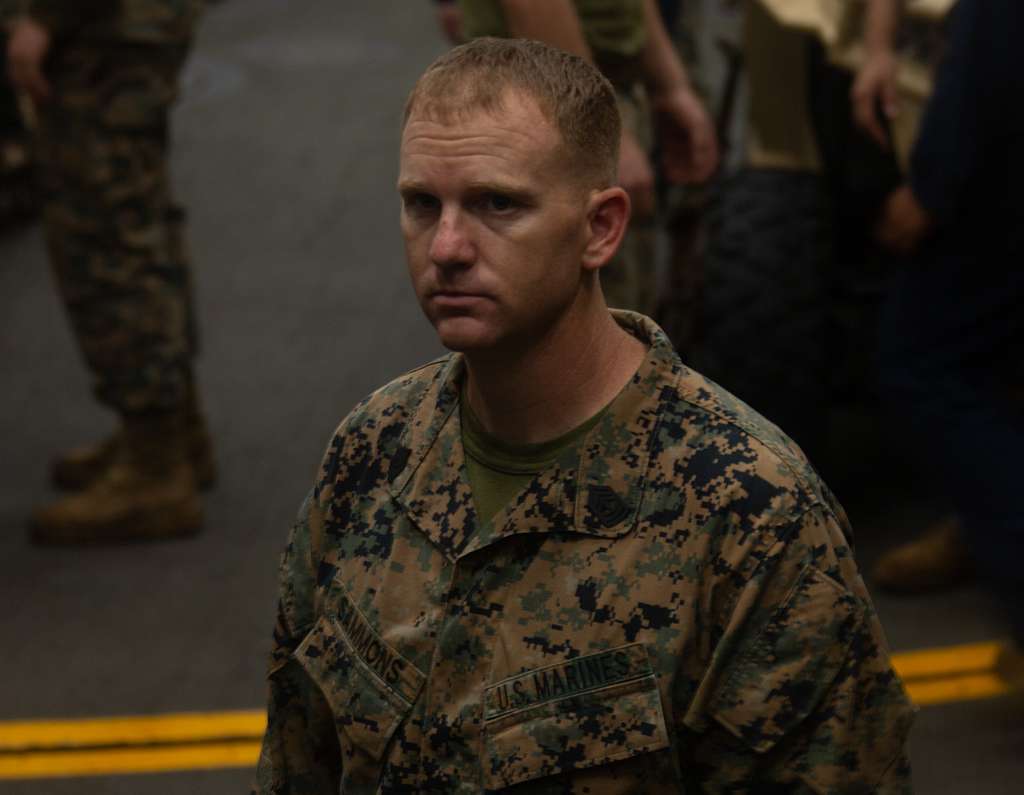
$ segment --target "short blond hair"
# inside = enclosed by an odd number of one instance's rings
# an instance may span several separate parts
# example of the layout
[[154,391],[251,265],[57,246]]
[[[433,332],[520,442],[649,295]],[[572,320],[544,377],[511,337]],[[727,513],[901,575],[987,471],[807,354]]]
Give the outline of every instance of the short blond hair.
[[459,46],[436,59],[416,83],[405,105],[403,127],[415,112],[446,122],[454,117],[479,111],[493,112],[502,110],[509,92],[520,92],[535,101],[544,117],[554,125],[582,177],[594,187],[603,188],[615,184],[621,125],[614,88],[598,70],[583,59],[537,41],[483,37]]

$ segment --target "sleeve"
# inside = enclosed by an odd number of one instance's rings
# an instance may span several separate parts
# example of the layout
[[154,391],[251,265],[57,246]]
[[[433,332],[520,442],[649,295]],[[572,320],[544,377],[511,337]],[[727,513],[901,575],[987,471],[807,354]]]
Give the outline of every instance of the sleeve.
[[915,710],[893,668],[884,635],[838,520],[820,505],[778,532],[778,539],[740,591],[706,677],[684,721],[690,736],[680,738],[682,769],[692,771],[697,792],[866,793],[894,795],[912,792],[906,743]]
[[917,140],[911,155],[910,184],[915,197],[939,223],[948,222],[955,214],[965,189],[978,169],[987,147],[986,140],[999,102],[1017,102],[1015,97],[999,97],[998,87],[1005,82],[989,62],[988,52],[993,40],[998,38],[1001,0],[960,0],[952,10],[948,23],[946,53],[936,72],[934,90],[925,110]]
[[280,568],[279,604],[268,673],[268,721],[257,768],[255,794],[260,795],[333,795],[339,791],[341,767],[340,754],[332,714],[324,696],[293,657],[293,653],[313,626],[315,612],[313,598],[315,583],[311,551],[312,541],[322,528],[322,513],[318,500],[318,493],[315,489],[306,499],[291,530]]

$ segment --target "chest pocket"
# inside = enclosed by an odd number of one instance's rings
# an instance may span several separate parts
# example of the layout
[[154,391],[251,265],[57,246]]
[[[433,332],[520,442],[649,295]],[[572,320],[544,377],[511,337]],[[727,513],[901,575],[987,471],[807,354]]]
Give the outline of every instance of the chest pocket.
[[294,656],[322,692],[332,711],[343,760],[343,789],[375,785],[379,777],[386,749],[397,728],[409,713],[423,685],[424,677],[414,666],[383,642],[359,615],[340,618],[322,617],[296,650]]
[[643,644],[632,644],[527,672],[497,683],[485,690],[484,777],[487,790],[497,790],[534,779],[597,766],[670,747],[656,679]]

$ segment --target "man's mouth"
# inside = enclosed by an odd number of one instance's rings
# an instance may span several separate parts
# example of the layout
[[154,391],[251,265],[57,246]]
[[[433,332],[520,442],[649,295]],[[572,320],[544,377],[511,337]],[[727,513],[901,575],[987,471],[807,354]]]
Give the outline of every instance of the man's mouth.
[[431,290],[428,295],[431,300],[438,301],[461,301],[486,300],[490,298],[486,293],[482,292],[469,290],[440,288],[440,289]]
[[488,298],[485,294],[461,291],[449,290],[440,290],[431,293],[430,298],[436,307],[456,310],[469,308],[481,302],[488,300]]

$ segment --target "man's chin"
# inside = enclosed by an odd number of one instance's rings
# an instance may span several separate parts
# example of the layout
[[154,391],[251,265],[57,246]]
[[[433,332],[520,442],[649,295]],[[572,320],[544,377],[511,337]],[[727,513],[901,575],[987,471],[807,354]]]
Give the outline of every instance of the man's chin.
[[442,345],[452,351],[465,353],[492,348],[497,341],[493,329],[473,317],[449,317],[437,320],[434,324],[435,329]]

